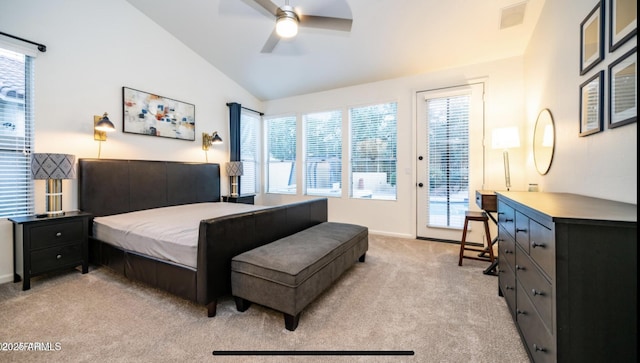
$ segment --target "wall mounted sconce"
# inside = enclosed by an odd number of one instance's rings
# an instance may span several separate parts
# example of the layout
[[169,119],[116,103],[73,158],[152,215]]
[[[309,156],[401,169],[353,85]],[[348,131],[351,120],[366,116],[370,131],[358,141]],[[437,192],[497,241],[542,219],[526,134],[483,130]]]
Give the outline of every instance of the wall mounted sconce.
[[107,135],[106,137],[107,132],[115,131],[115,127],[112,122],[108,118],[108,114],[105,112],[103,116],[94,115],[94,140],[99,141],[99,145],[98,158],[100,158],[101,150],[101,146],[102,142],[107,140]]
[[210,135],[204,132],[202,135],[202,148],[205,152],[206,160],[208,163],[208,153],[207,153],[210,147],[214,144],[218,144],[223,142],[222,138],[219,135],[217,131],[215,131]]
[[503,157],[505,176],[505,182],[507,191],[509,191],[511,187],[509,162],[508,149],[513,148],[520,147],[519,131],[517,127],[508,127],[504,128],[497,128],[492,131],[492,149],[503,149]]
[[47,180],[45,198],[46,196],[46,209],[48,217],[65,215],[62,209],[62,179],[71,179],[75,177],[75,171],[74,167],[75,161],[75,156],[67,154],[43,153],[36,153],[32,155],[31,165],[32,179],[42,179]]

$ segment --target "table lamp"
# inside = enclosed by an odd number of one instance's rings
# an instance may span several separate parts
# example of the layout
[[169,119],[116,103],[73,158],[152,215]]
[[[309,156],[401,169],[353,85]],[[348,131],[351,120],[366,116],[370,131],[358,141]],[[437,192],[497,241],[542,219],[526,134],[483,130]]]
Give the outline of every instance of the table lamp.
[[243,163],[240,161],[231,161],[226,164],[226,169],[227,173],[231,178],[231,197],[238,197],[238,176],[243,176]]
[[57,216],[65,215],[62,209],[62,179],[71,179],[75,177],[75,171],[74,167],[75,161],[75,156],[67,154],[45,153],[33,153],[31,163],[32,179],[42,179],[47,180],[45,198],[46,196],[46,212],[48,217]]
[[511,187],[510,176],[509,162],[508,149],[518,147],[520,146],[518,127],[507,127],[505,128],[497,128],[492,131],[492,149],[503,149],[503,157],[506,189],[509,191]]

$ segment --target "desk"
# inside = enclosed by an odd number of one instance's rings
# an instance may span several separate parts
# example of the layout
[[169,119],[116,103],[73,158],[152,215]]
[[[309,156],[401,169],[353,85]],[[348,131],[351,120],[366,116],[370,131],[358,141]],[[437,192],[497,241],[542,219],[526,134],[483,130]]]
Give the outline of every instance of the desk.
[[[498,221],[492,213],[497,213],[497,196],[494,191],[480,190],[476,190],[476,203],[487,215],[494,223],[497,227]],[[496,269],[498,264],[499,255],[492,264],[488,268],[483,271],[484,274],[497,275]],[[492,239],[491,244],[487,249],[492,247],[498,240],[497,236]],[[483,256],[486,252],[482,252],[479,256]]]

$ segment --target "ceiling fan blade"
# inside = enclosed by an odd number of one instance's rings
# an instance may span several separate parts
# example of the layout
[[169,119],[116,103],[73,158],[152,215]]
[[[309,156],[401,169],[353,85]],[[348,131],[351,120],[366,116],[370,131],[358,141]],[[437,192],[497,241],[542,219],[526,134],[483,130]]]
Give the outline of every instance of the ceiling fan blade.
[[271,53],[272,51],[278,43],[280,39],[274,28],[270,36],[265,43],[261,51],[261,53]]
[[300,20],[299,25],[305,27],[325,29],[335,30],[342,31],[351,31],[352,23],[352,19],[348,19],[340,18],[319,16],[307,15],[299,15]]
[[252,0],[273,15],[276,16],[279,8],[278,6],[269,0]]

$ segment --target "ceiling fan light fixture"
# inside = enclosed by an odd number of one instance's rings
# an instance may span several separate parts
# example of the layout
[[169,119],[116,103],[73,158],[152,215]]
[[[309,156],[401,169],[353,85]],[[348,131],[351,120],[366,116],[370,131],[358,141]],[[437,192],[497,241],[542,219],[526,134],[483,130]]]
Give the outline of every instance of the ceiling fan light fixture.
[[291,6],[286,5],[278,9],[278,14],[276,22],[276,32],[280,37],[285,38],[290,38],[296,36],[298,32],[298,25],[299,21],[298,17]]

